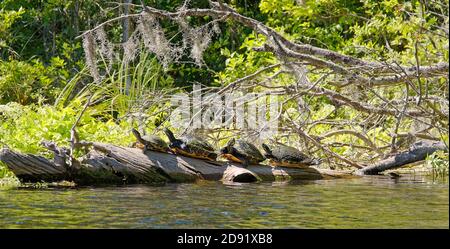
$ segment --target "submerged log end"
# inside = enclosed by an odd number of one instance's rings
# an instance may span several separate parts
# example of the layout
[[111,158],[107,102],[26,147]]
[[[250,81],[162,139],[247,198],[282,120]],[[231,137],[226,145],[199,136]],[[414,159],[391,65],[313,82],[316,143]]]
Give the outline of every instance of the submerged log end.
[[222,181],[237,182],[241,182],[245,183],[250,182],[255,182],[261,180],[261,179],[258,175],[251,171],[245,168],[232,165],[227,165],[223,173]]

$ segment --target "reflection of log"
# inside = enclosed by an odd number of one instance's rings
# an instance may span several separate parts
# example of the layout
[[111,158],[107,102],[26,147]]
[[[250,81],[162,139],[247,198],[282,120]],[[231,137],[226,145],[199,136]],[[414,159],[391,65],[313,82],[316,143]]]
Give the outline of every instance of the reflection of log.
[[111,183],[115,184],[126,183],[188,182],[196,181],[200,179],[242,182],[286,180],[291,179],[304,179],[311,180],[350,177],[352,172],[327,170],[314,168],[286,168],[280,167],[274,168],[264,165],[251,165],[247,168],[243,168],[238,164],[222,162],[210,162],[171,154],[149,151],[144,153],[139,149],[123,147],[99,143],[93,143],[93,149],[84,157],[80,159],[81,164],[76,164],[72,167],[59,166],[47,159],[33,155],[25,155],[6,149],[0,150],[0,161],[4,162],[16,175],[20,179],[24,181],[39,181],[72,180],[79,184],[98,184]]
[[421,141],[416,143],[407,151],[388,158],[377,163],[359,170],[356,173],[359,175],[374,175],[378,174],[383,171],[391,169],[395,169],[403,166],[408,164],[420,161],[425,160],[427,156],[439,150],[447,150],[447,148],[443,142],[427,142]]

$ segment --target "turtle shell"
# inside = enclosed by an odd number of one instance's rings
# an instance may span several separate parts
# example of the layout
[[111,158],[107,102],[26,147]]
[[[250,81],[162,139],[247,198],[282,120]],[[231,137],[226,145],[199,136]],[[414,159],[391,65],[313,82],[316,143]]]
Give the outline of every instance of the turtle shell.
[[178,154],[190,157],[209,160],[215,161],[218,155],[215,153],[213,148],[210,144],[203,140],[197,137],[189,136],[185,136],[178,139],[183,142],[179,145],[171,144],[171,148]]
[[217,157],[217,153],[214,152],[213,146],[203,139],[197,136],[191,135],[187,135],[179,138],[175,138],[174,134],[170,130],[166,128],[164,131],[168,137],[171,142],[170,142],[169,146],[175,153],[189,157],[197,158],[206,160],[215,161]]
[[214,147],[209,143],[205,140],[197,136],[189,135],[188,135],[181,138],[180,139],[184,141],[187,144],[185,145],[191,146],[208,151],[214,151]]
[[149,135],[141,136],[141,135],[136,129],[132,129],[132,132],[138,141],[135,144],[136,147],[139,148],[146,150],[150,150],[163,152],[167,152],[169,148],[166,142],[159,137],[154,135]]
[[315,159],[312,159],[297,149],[293,147],[285,145],[278,144],[270,147],[270,148],[266,145],[263,145],[263,149],[265,146],[270,149],[270,154],[266,149],[266,156],[269,160],[269,164],[273,166],[297,167],[309,167],[310,165],[314,165],[319,164],[319,161]]
[[169,148],[166,142],[158,136],[152,135],[146,135],[141,138],[147,143],[145,143],[146,149],[150,150],[166,152]]
[[239,140],[236,140],[232,147],[232,151],[228,151],[228,152],[223,154],[224,157],[231,161],[242,163],[244,158],[251,164],[257,164],[260,162],[265,160],[265,158],[261,153],[256,146],[247,141],[242,139],[237,139]]

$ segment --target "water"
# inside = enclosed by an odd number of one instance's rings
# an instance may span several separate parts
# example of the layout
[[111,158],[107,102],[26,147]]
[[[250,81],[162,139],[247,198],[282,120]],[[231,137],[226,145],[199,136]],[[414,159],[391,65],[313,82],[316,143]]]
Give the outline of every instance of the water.
[[355,179],[351,179],[272,183],[226,184],[219,182],[201,182],[194,184],[168,184],[161,186],[140,185],[121,187],[100,187],[92,188],[32,190],[28,189],[0,190],[0,228],[444,228],[449,229],[449,194],[448,179],[434,180],[423,177],[404,177],[395,180],[385,177],[366,177]]

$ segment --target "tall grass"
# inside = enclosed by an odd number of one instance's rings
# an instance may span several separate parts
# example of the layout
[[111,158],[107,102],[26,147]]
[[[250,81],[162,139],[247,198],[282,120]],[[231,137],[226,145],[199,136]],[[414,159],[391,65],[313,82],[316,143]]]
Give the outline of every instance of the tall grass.
[[[148,53],[142,53],[134,64],[119,63],[111,72],[106,72],[103,78],[100,82],[88,83],[84,83],[88,75],[88,70],[84,69],[80,72],[71,80],[58,97],[55,105],[60,107],[74,105],[87,102],[88,96],[93,95],[91,99],[92,107],[98,115],[109,117],[114,116],[117,118],[122,118],[134,112],[143,106],[150,107],[148,102],[152,102],[153,98],[162,96],[172,88],[172,78],[166,75],[158,61]],[[106,62],[104,66],[106,69]]]
[[426,157],[425,165],[426,167],[432,175],[434,177],[441,177],[448,176],[449,172],[449,154],[444,152],[445,151],[438,151]]

